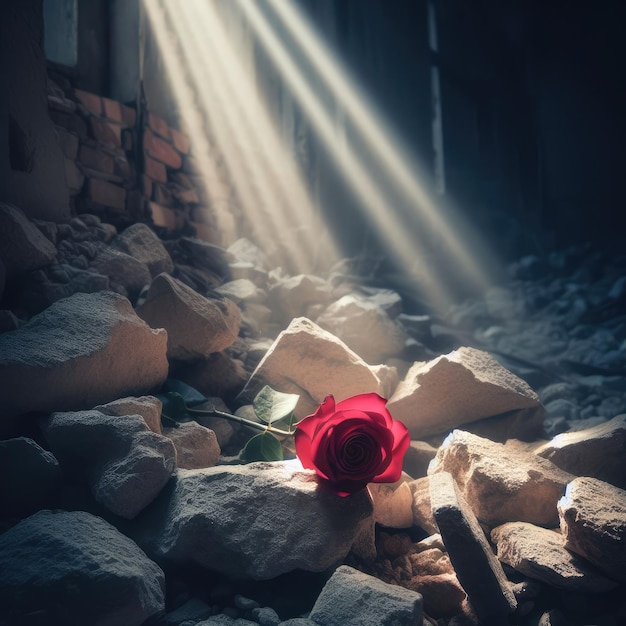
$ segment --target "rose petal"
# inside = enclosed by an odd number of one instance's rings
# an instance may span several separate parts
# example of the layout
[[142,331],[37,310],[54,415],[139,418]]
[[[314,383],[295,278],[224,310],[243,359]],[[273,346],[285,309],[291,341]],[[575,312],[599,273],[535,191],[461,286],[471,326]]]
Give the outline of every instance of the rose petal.
[[310,439],[312,439],[321,426],[335,413],[335,403],[333,395],[328,395],[318,407],[315,412],[299,421],[296,426],[296,433],[299,430],[304,431]]
[[386,407],[387,400],[376,393],[368,393],[366,394],[361,394],[348,398],[337,403],[336,408],[337,411],[344,411],[353,409],[368,413],[377,414],[383,416],[387,422],[387,416],[391,417]]
[[375,477],[371,482],[379,483],[384,482],[396,482],[401,478],[403,461],[404,456],[410,444],[410,435],[408,430],[402,422],[394,421],[391,430],[394,440],[390,456],[390,463],[385,471]]
[[295,431],[294,438],[294,442],[297,456],[305,469],[315,469],[315,465],[313,461],[313,457],[311,449],[311,440],[308,434],[304,430],[300,429]]

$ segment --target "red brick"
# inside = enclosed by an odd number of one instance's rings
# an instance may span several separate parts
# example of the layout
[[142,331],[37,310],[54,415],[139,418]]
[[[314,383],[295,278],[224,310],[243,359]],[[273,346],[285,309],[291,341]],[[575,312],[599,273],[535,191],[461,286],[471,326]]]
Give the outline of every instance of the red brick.
[[102,100],[104,108],[104,113],[105,117],[118,123],[122,123],[123,119],[122,117],[121,104],[117,101],[102,97]]
[[74,93],[77,99],[92,113],[98,115],[102,115],[102,102],[100,96],[87,92],[80,90],[75,90]]
[[80,164],[92,169],[109,174],[114,174],[114,162],[111,156],[101,151],[86,145],[82,145],[80,149],[78,160]]
[[136,123],[136,109],[123,105],[121,105],[121,111],[123,124],[127,127],[134,127]]
[[179,230],[183,228],[185,222],[184,215],[182,212],[162,206],[154,202],[149,202],[153,223],[157,226],[159,226],[171,231]]
[[166,183],[167,181],[167,173],[164,165],[158,161],[155,160],[146,154],[145,155],[145,174],[155,181]]
[[170,137],[170,128],[166,122],[161,118],[150,112],[148,120],[150,128],[155,132],[168,140]]
[[125,209],[126,205],[126,190],[112,183],[99,179],[93,178],[88,180],[88,194],[90,199],[94,202],[101,205],[121,209]]
[[195,222],[190,222],[191,226],[195,229],[196,233],[196,237],[210,243],[214,244],[219,245],[219,239],[216,235],[215,229],[207,224]]
[[109,122],[93,115],[89,120],[93,137],[98,141],[113,147],[122,147],[121,134],[121,125]]
[[198,193],[195,189],[176,189],[174,192],[174,196],[181,202],[187,204],[200,204],[200,199]]
[[168,143],[155,135],[147,128],[144,134],[144,146],[148,153],[154,158],[174,169],[179,169],[182,165],[182,159],[179,153]]
[[188,136],[174,129],[171,129],[171,133],[174,146],[180,153],[184,154],[188,154],[190,149],[190,140]]
[[172,207],[174,204],[174,199],[172,193],[168,187],[164,185],[158,183],[154,183],[153,188],[152,199],[158,204],[168,207]]

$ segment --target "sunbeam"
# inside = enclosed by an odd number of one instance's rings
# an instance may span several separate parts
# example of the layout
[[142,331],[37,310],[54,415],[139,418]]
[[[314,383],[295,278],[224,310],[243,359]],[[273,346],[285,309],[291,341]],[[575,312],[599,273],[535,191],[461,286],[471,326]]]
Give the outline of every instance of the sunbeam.
[[[146,0],[145,4],[164,52],[169,60],[168,70],[176,96],[180,87],[187,95],[181,102],[185,118],[198,125],[197,112],[198,108],[209,128],[193,128],[194,138],[208,132],[224,161],[247,225],[266,246],[279,248],[279,262],[295,272],[312,271],[321,258],[327,264],[337,257],[332,242],[319,218],[319,212],[306,189],[294,158],[285,148],[265,104],[256,91],[253,72],[243,63],[216,3],[192,0],[174,6],[166,1]],[[181,85],[180,75],[186,72],[192,85]],[[172,45],[170,32],[178,44],[179,54],[171,60],[176,48]]]

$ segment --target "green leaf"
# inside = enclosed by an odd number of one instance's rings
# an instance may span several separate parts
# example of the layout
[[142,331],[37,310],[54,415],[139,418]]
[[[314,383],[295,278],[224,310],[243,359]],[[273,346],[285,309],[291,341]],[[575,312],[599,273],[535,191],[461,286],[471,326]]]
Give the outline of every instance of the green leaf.
[[283,460],[283,453],[281,443],[270,433],[266,431],[256,435],[250,439],[242,450],[241,457],[245,462],[260,461],[278,461]]
[[168,378],[164,383],[161,391],[165,393],[170,392],[179,394],[183,399],[187,406],[193,407],[207,402],[208,398],[196,389],[193,387],[177,379],[172,378]]
[[299,399],[299,395],[279,392],[267,385],[262,388],[253,401],[253,405],[255,412],[261,421],[267,424],[275,423],[289,419],[291,423],[293,420],[293,412]]
[[165,393],[156,394],[156,396],[162,403],[162,415],[177,422],[181,422],[192,421],[187,411],[186,403],[181,394],[174,392],[167,392]]

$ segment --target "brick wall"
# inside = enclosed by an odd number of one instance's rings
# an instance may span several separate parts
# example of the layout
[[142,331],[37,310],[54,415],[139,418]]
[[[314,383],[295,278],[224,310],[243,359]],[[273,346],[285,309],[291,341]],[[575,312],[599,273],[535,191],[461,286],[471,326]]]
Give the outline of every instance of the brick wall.
[[49,114],[55,125],[63,151],[66,179],[71,195],[72,209],[75,214],[92,213],[121,228],[138,221],[150,223],[165,236],[181,234],[193,235],[212,243],[223,243],[216,227],[216,220],[204,194],[199,173],[195,171],[190,138],[147,110],[142,117],[132,108],[110,99],[66,86],[62,88],[51,80],[48,91]]

